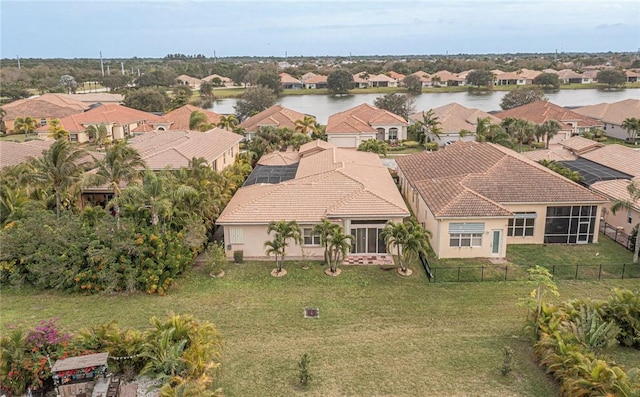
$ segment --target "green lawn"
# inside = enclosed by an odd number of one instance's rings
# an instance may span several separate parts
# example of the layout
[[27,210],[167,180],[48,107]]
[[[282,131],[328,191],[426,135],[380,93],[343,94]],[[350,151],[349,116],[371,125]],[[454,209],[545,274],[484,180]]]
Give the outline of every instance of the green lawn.
[[[3,288],[1,298],[1,330],[14,323],[32,326],[42,319],[59,317],[62,324],[72,331],[87,325],[117,320],[124,326],[146,328],[150,315],[162,316],[169,311],[188,313],[216,324],[224,338],[223,362],[219,381],[227,396],[413,396],[417,395],[450,396],[558,396],[558,389],[554,381],[532,362],[529,342],[520,332],[526,310],[517,306],[518,299],[527,295],[531,288],[523,282],[455,283],[429,284],[422,270],[414,265],[414,275],[406,278],[374,266],[345,267],[338,278],[327,277],[317,262],[304,271],[298,263],[286,262],[288,273],[283,279],[270,277],[271,261],[241,264],[228,264],[225,277],[214,279],[195,269],[179,279],[167,297],[150,296],[145,294],[84,296]],[[560,299],[606,296],[612,287],[638,288],[638,280],[609,280],[601,282],[581,281],[560,281]],[[311,372],[314,378],[308,391],[300,391],[295,384],[297,362],[304,351],[311,355]],[[514,349],[514,372],[505,378],[499,372],[505,345]],[[303,319],[303,307],[320,307],[320,319]],[[632,355],[622,352],[615,358],[633,363]]]

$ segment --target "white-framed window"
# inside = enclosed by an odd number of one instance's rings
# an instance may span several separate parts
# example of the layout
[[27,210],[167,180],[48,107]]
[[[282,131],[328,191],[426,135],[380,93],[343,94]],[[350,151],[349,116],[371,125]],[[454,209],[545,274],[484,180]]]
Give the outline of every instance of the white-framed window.
[[449,225],[450,247],[482,247],[482,237],[484,233],[485,223],[451,223]]
[[321,244],[320,237],[319,235],[315,234],[312,233],[312,228],[303,228],[303,244],[306,245],[314,246],[318,246]]
[[394,127],[389,129],[389,135],[388,139],[391,141],[399,139],[398,138],[398,128],[397,128]]
[[73,142],[78,142],[78,134],[70,134],[69,137],[70,141]]
[[244,244],[243,228],[239,227],[230,227],[229,230],[229,243],[232,244]]
[[515,236],[518,237],[526,237],[534,235],[536,212],[516,212],[513,218],[509,219],[507,235],[511,237]]
[[43,126],[47,125],[47,119],[45,118],[41,118],[40,121],[41,126]]

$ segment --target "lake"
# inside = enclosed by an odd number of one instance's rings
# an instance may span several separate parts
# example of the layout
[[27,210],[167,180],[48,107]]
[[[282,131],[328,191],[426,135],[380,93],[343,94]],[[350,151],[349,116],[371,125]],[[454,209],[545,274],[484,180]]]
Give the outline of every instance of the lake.
[[[316,116],[319,123],[326,124],[329,116],[364,103],[372,104],[377,97],[383,94],[361,94],[338,97],[327,95],[302,95],[284,96],[276,100],[278,104],[305,114]],[[477,108],[488,112],[501,110],[499,105],[506,91],[493,91],[480,94],[472,94],[468,92],[459,92],[427,93],[415,96],[415,111],[421,111],[445,105],[452,102],[456,102],[466,107]],[[623,90],[607,91],[595,89],[585,89],[573,90],[565,89],[545,94],[549,101],[561,106],[575,107],[596,104],[605,102],[609,103],[629,99],[640,99],[640,88],[628,88]],[[209,110],[223,114],[230,114],[235,112],[236,99],[217,99]]]

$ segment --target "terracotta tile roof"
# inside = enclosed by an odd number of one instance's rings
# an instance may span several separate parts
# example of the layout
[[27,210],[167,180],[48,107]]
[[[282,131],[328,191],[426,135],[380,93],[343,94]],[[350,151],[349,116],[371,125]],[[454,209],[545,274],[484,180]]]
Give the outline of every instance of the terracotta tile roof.
[[584,75],[580,73],[578,73],[570,69],[564,69],[557,72],[557,73],[560,79],[566,80],[569,79],[581,79],[585,76]]
[[263,155],[256,164],[262,165],[277,166],[286,165],[290,165],[298,163],[300,159],[300,155],[299,152],[274,152]]
[[499,80],[515,80],[526,79],[526,77],[521,76],[515,72],[503,72],[501,73],[496,75],[496,79]]
[[[386,217],[405,217],[410,214],[403,200],[385,167],[381,163],[377,155],[338,148],[333,148],[302,157],[295,178],[276,184],[256,184],[241,188],[226,207],[216,223],[221,224],[265,223],[275,220],[295,220],[299,222],[317,222],[324,218],[338,218],[346,216],[357,218]],[[301,175],[300,169],[314,169],[318,172]],[[330,163],[325,160],[334,158],[340,161]],[[324,171],[317,167],[322,164]],[[317,162],[317,157],[324,158]]]
[[280,105],[275,105],[245,120],[238,125],[243,128],[248,132],[254,132],[261,126],[285,127],[294,130],[296,121],[304,119],[306,115]]
[[120,94],[102,92],[100,93],[94,93],[72,94],[57,94],[59,95],[88,104],[107,103],[122,103],[124,100],[124,95]]
[[0,141],[0,168],[16,165],[25,162],[31,157],[37,157],[41,156],[43,151],[49,148],[54,141],[53,140],[41,141],[34,140],[21,143],[6,141]]
[[503,120],[508,117],[524,119],[537,124],[541,124],[549,120],[555,120],[562,123],[572,122],[576,122],[579,127],[599,127],[603,125],[602,122],[580,114],[547,101],[539,101],[496,113],[495,116]]
[[[116,104],[104,104],[94,108],[83,113],[71,115],[60,119],[62,126],[68,131],[73,133],[78,132],[84,132],[87,125],[109,124],[122,125],[137,122],[153,124],[163,124],[167,125],[171,124],[167,120],[160,116],[130,108]],[[48,131],[48,126],[37,128],[37,131],[45,132]]]
[[167,120],[173,122],[170,129],[189,129],[189,124],[191,115],[194,111],[198,111],[206,115],[208,123],[216,125],[220,122],[221,115],[217,113],[188,104],[166,113],[163,117]]
[[219,128],[215,128],[206,132],[197,132],[184,130],[168,131],[156,131],[147,133],[129,140],[130,145],[139,152],[149,168],[153,170],[161,170],[167,168],[176,169],[188,166],[189,161],[196,157],[202,157],[210,163],[244,138],[240,135]]
[[640,99],[628,99],[617,102],[611,103],[602,103],[595,105],[586,106],[574,109],[575,112],[592,118],[600,120],[606,123],[612,124],[621,125],[624,119],[631,117],[640,117]]
[[399,81],[403,80],[406,76],[406,75],[399,73],[398,73],[394,71],[389,71],[388,73],[390,77]]
[[298,84],[302,84],[302,82],[289,74],[284,72],[279,74],[280,80],[283,83]]
[[595,150],[581,154],[580,157],[587,159],[613,169],[636,177],[640,177],[640,149],[635,149],[616,144],[611,145],[607,145]]
[[315,75],[307,78],[303,80],[305,84],[316,84],[327,83],[327,80],[328,76],[320,75]]
[[555,147],[551,147],[550,149],[545,149],[523,152],[521,155],[533,161],[538,162],[542,160],[561,161],[571,161],[577,159],[577,156],[571,152],[571,151],[560,146]]
[[531,80],[535,79],[538,76],[544,72],[528,69],[524,68],[520,70],[519,69],[518,73],[520,76],[526,79]]
[[368,81],[383,82],[393,82],[397,81],[395,79],[384,74],[379,74],[377,75],[373,75],[369,77]]
[[201,83],[201,79],[196,78],[188,75],[182,74],[184,75],[179,75],[176,79],[176,80],[184,82],[186,82],[191,85],[191,84],[195,85],[199,85]]
[[319,139],[312,141],[302,145],[298,151],[301,156],[303,156],[319,152],[328,149],[336,148],[338,146]]
[[203,78],[202,81],[209,82],[216,78],[220,79],[223,83],[229,83],[233,81],[228,77],[221,76],[217,74],[213,74]]
[[[501,120],[494,116],[481,110],[473,108],[468,108],[455,102],[433,109],[434,114],[438,117],[442,129],[444,133],[456,133],[463,129],[475,132],[478,118],[489,118],[493,124],[500,124]],[[420,122],[423,118],[423,112],[419,112],[409,115],[409,119]]]
[[461,78],[456,74],[450,72],[446,70],[442,70],[444,71],[439,71],[432,75],[431,76],[432,80],[435,77],[439,77],[443,83],[451,80],[454,81],[463,81],[463,79]]
[[559,143],[563,147],[578,155],[604,146],[604,144],[579,136],[574,136]]
[[90,108],[88,104],[70,98],[61,94],[52,94],[48,93],[43,95],[15,101],[2,106],[6,113],[5,120],[14,120],[18,117],[24,117],[29,116],[34,118],[38,123],[40,118],[62,118],[74,114],[81,113]]
[[603,198],[591,192],[587,189],[508,149],[495,144],[471,142],[458,142],[436,152],[423,152],[397,158],[398,167],[414,189],[416,189],[437,217],[453,216],[460,217],[491,216],[506,216],[504,205],[512,203],[557,203],[580,202],[604,202]]
[[[640,203],[634,202],[631,197],[627,189],[631,181],[624,179],[615,179],[617,180],[598,181],[591,185],[590,188],[595,191],[608,197],[613,200],[621,200],[630,202],[636,211],[640,211]],[[637,187],[640,182],[636,182]]]
[[423,71],[418,71],[411,74],[423,78],[430,78],[431,76],[427,73]]
[[141,124],[141,125],[131,130],[131,132],[136,133],[144,133],[154,131],[156,130],[150,125],[148,124]]
[[353,77],[354,83],[368,83],[368,80],[361,77],[362,74],[363,76],[363,72],[358,73],[354,74],[353,73]]
[[365,103],[342,112],[334,114],[329,117],[326,129],[326,133],[330,134],[341,133],[353,133],[376,132],[375,125],[396,125],[400,127],[409,123],[401,117],[386,110],[376,108]]
[[315,76],[316,76],[316,74],[312,72],[307,72],[301,76],[301,80],[305,82],[307,82],[307,79],[311,78]]

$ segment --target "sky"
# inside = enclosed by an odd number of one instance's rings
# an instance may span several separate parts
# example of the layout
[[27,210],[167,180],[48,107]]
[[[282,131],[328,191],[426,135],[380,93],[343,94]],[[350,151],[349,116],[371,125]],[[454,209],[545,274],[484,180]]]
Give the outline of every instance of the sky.
[[169,53],[202,54],[208,57],[249,56],[312,56],[413,55],[555,52],[640,52],[640,0],[468,0],[430,1],[376,0],[202,1],[107,1],[101,0],[69,1],[0,0],[0,58],[98,58],[101,50],[104,58],[163,57]]

